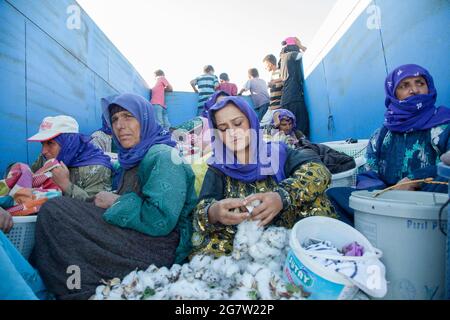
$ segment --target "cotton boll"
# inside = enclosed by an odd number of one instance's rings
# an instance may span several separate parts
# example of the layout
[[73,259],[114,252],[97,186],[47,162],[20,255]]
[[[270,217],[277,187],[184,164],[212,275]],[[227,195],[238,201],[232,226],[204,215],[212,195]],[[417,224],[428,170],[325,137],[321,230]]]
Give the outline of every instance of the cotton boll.
[[193,299],[204,300],[208,300],[210,297],[209,291],[203,283],[199,281],[189,282],[183,279],[175,283],[170,285],[168,292],[168,296],[173,299],[178,300],[189,300]]
[[253,300],[253,297],[256,298],[257,294],[255,290],[250,288],[243,287],[239,287],[238,289],[233,292],[229,299],[230,300]]
[[191,260],[190,265],[191,269],[195,271],[197,271],[203,269],[207,267],[211,264],[212,259],[211,256],[201,255],[197,255]]
[[130,286],[134,280],[135,280],[137,276],[137,272],[135,271],[133,271],[123,279],[121,285],[127,287],[125,286]]
[[101,285],[96,288],[95,299],[96,300],[102,300],[104,299],[104,295],[103,292],[106,288],[106,286],[105,285]]
[[270,286],[271,278],[271,272],[267,269],[263,268],[265,269],[260,270],[255,276],[256,281],[259,294],[262,300],[271,300],[272,298],[271,290]]
[[157,272],[159,268],[154,265],[150,265],[152,266],[149,266],[147,270],[144,272],[149,273],[153,273]]
[[280,250],[284,249],[288,243],[288,239],[286,229],[277,227],[272,227],[265,231],[261,238],[263,242],[267,243],[267,245],[273,248]]
[[241,277],[240,282],[243,287],[250,289],[252,289],[256,287],[256,282],[254,276],[247,272],[245,272]]
[[255,276],[261,269],[265,269],[266,268],[262,265],[258,263],[251,263],[247,265],[246,271],[252,275]]
[[181,273],[182,267],[180,265],[176,264],[175,265],[174,264],[170,270],[170,274],[169,278],[168,278],[171,283],[177,281],[179,278]]

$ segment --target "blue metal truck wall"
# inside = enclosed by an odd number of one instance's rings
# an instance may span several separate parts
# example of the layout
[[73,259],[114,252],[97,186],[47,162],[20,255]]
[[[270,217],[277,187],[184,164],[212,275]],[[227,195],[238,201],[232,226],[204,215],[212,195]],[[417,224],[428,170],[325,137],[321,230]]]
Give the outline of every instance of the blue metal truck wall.
[[[101,126],[100,98],[114,93],[133,92],[149,97],[149,87],[133,67],[86,14],[81,10],[80,29],[67,28],[67,19],[71,16],[66,10],[77,2],[70,0],[0,0],[0,145],[0,175],[12,161],[33,162],[40,149],[39,143],[26,143],[26,139],[37,131],[41,120],[46,117],[65,113],[78,119],[82,133],[89,133]],[[309,76],[305,83],[305,95],[311,118],[312,140],[319,142],[350,138],[367,138],[384,120],[384,80],[388,71],[401,64],[416,63],[428,68],[435,79],[439,105],[450,105],[450,100],[448,52],[450,52],[450,0],[377,0],[372,3],[380,8],[381,18],[381,28],[370,29],[367,24],[370,14],[363,12],[346,33]],[[173,125],[179,124],[196,114],[197,95],[193,93],[176,92],[168,95],[169,117]]]

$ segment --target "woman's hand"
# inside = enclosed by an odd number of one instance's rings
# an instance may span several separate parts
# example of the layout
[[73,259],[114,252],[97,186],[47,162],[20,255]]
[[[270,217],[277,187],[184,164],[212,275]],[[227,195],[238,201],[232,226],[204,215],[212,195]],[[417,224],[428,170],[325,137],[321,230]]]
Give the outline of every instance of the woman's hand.
[[[418,182],[414,182],[416,183],[405,184],[407,185],[401,185],[394,188],[394,190],[412,191],[416,191],[420,189],[420,183]],[[401,180],[396,184],[398,184],[405,183],[411,181],[409,178],[405,178]]]
[[70,179],[70,174],[69,170],[66,165],[62,162],[61,163],[61,167],[58,167],[52,170],[52,178],[51,178],[55,184],[56,184],[65,192],[67,191],[71,184]]
[[116,194],[109,192],[99,192],[95,197],[94,202],[96,206],[101,208],[106,209],[110,208],[117,200],[120,196]]
[[247,198],[244,202],[245,206],[252,203],[253,201],[258,200],[262,203],[254,209],[251,216],[252,221],[260,220],[259,226],[265,226],[272,222],[275,217],[282,211],[283,207],[283,203],[281,197],[278,193],[274,192],[267,193],[262,193],[253,195]]
[[7,233],[9,233],[13,226],[14,225],[12,217],[8,212],[1,208],[0,209],[0,231],[2,231],[6,234]]
[[[211,205],[208,211],[208,215],[210,223],[214,224],[219,223],[226,225],[237,225],[241,223],[250,217],[250,214],[247,212],[242,212],[245,207],[244,200],[240,199],[225,199]],[[239,209],[241,213],[235,213],[234,210]]]

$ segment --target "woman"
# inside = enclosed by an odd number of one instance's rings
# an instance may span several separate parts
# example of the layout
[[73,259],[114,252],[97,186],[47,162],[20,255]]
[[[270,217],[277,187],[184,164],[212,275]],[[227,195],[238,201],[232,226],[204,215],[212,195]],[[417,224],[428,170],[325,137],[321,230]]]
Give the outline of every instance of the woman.
[[[174,148],[175,144],[168,133],[156,123],[153,109],[150,103],[142,97],[130,94],[124,94],[117,97],[109,104],[105,101],[103,107],[105,117],[111,124],[113,131],[113,138],[119,149],[119,161],[124,174],[117,194],[102,192],[95,197],[95,205],[71,199],[63,198],[49,202],[42,207],[36,227],[36,244],[32,259],[40,272],[49,291],[55,294],[58,299],[86,299],[92,296],[101,279],[122,278],[135,269],[146,269],[151,265],[171,267],[173,263],[183,263],[192,248],[190,243],[192,226],[191,213],[197,201],[194,189],[194,175],[190,167],[182,162]],[[67,287],[66,283],[69,276],[66,272],[67,266],[77,266],[80,270],[81,286],[72,290]]]
[[297,130],[296,123],[296,118],[293,113],[288,110],[284,109],[277,109],[273,114],[270,125],[265,129],[266,137],[272,141],[278,141],[283,142],[289,147],[294,149],[298,148],[301,140],[306,138],[304,134],[299,130]]
[[[398,67],[387,76],[385,83],[385,89],[386,95],[385,104],[387,108],[384,125],[372,135],[367,150],[367,159],[366,172],[358,176],[357,189],[362,190],[382,189],[398,184],[426,178],[437,178],[437,165],[440,161],[440,156],[449,150],[450,122],[450,109],[442,106],[437,108],[435,106],[437,94],[433,79],[427,70],[417,65],[410,64]],[[328,191],[344,221],[353,222],[353,211],[349,206],[349,198],[354,189],[348,188],[335,188]],[[396,190],[447,192],[447,186],[427,184],[417,182],[409,184],[399,185]]]
[[297,130],[296,123],[296,118],[293,113],[285,109],[279,109],[274,112],[271,124],[266,130],[265,139],[271,141],[280,141],[285,143],[289,147],[295,149],[309,149],[314,151],[320,158],[320,159],[333,175],[350,170],[356,167],[356,164],[354,159],[346,154],[335,150],[323,144],[314,144],[310,142],[300,130]]
[[34,142],[41,142],[42,146],[42,150],[38,159],[31,167],[32,171],[34,172],[43,167],[47,160],[57,159],[61,165],[52,170],[52,179],[62,190],[64,196],[79,199],[84,201],[88,200],[100,192],[111,189],[111,168],[110,158],[102,153],[102,151],[90,143],[90,138],[79,133],[79,127],[77,122],[74,118],[66,116],[46,117],[41,124],[39,132],[27,140]]
[[[316,215],[334,216],[334,210],[324,193],[330,182],[331,176],[315,154],[309,150],[299,151],[290,149],[281,143],[264,143],[255,111],[240,97],[228,97],[219,103],[212,106],[208,114],[210,127],[215,129],[213,133],[213,155],[209,162],[209,167],[201,190],[200,201],[194,212],[194,229],[193,242],[195,254],[211,254],[215,256],[227,255],[232,252],[234,235],[238,224],[247,219],[257,220],[262,227],[271,224],[291,228],[301,218]],[[241,208],[258,200],[262,203],[250,214]]]

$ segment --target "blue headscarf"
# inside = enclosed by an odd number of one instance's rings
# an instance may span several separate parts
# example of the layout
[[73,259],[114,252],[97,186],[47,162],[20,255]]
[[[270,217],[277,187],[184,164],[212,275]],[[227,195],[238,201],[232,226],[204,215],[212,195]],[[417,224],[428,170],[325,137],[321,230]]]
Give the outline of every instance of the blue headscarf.
[[[390,131],[402,133],[429,129],[442,124],[446,123],[450,121],[450,109],[443,106],[436,108],[435,104],[437,98],[437,94],[433,79],[427,70],[417,65],[411,64],[401,66],[397,68],[387,76],[385,83],[386,98],[385,103],[387,110],[385,114],[385,125]],[[429,90],[428,95],[415,95],[403,100],[399,100],[396,96],[396,91],[399,85],[404,79],[412,77],[418,77],[420,76],[424,77],[427,83]]]
[[101,165],[106,167],[112,169],[110,158],[104,154],[101,150],[90,142],[91,138],[79,133],[64,133],[52,139],[60,145],[61,149],[57,157],[57,160],[64,163],[68,168],[74,168],[92,165]]
[[[263,141],[263,134],[260,129],[259,121],[256,113],[248,104],[245,100],[239,97],[227,97],[222,101],[212,106],[208,113],[209,126],[213,130],[212,135],[213,156],[208,160],[208,164],[212,167],[217,169],[227,176],[246,183],[250,183],[267,179],[269,176],[273,176],[278,183],[285,179],[284,167],[287,159],[287,146],[283,143],[267,143]],[[215,113],[229,104],[234,104],[246,116],[249,121],[251,131],[250,148],[250,156],[256,156],[256,159],[252,159],[250,164],[239,164],[233,152],[228,149],[217,134],[213,119]]]
[[271,122],[272,125],[275,125],[275,114],[278,114],[278,118],[281,123],[281,120],[291,120],[292,122],[292,128],[290,132],[287,134],[290,134],[295,131],[297,127],[296,122],[296,118],[294,114],[290,111],[286,109],[279,109],[275,111],[274,110],[274,115]]
[[[112,130],[108,122],[105,118],[105,116],[106,115],[102,114],[102,127],[97,131],[101,131],[108,135],[112,135]],[[104,99],[108,105],[119,95],[112,95],[102,99],[102,104],[103,102]]]
[[172,142],[170,133],[162,128],[155,120],[154,109],[150,103],[150,102],[141,96],[132,94],[123,94],[118,96],[111,101],[107,101],[106,99],[102,99],[102,106],[104,115],[109,124],[111,123],[111,119],[109,107],[114,104],[123,108],[130,112],[137,120],[140,124],[140,142],[132,148],[128,149],[123,148],[115,134],[112,135],[113,139],[118,147],[119,153],[118,157],[121,167],[126,170],[130,169],[138,165],[145,156],[151,147],[158,144],[164,144],[175,148],[176,144],[173,140]]
[[216,104],[218,98],[222,95],[226,96],[230,96],[227,92],[223,91],[217,91],[205,102],[204,106],[204,110],[202,114],[203,117],[206,118],[208,117],[208,112],[213,105]]

